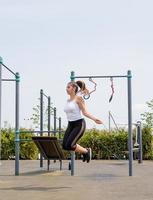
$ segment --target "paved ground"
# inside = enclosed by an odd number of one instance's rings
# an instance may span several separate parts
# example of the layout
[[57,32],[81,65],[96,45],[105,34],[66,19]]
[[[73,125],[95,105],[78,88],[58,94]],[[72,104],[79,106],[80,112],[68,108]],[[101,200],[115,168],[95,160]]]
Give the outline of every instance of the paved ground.
[[68,166],[68,161],[64,161],[63,166],[63,170],[59,172],[59,163],[53,163],[52,161],[52,166],[50,172],[46,172],[46,165],[43,169],[39,169],[39,161],[20,161],[20,176],[14,176],[14,161],[2,161],[0,168],[0,200],[26,200],[30,199],[35,200],[81,200],[139,200],[153,200],[153,162],[149,161],[144,161],[142,165],[134,161],[133,168],[133,177],[128,177],[128,161],[102,161],[104,160],[95,161],[93,160],[90,164],[84,163],[80,161],[76,161],[75,170],[75,177],[70,176],[70,171],[67,170]]

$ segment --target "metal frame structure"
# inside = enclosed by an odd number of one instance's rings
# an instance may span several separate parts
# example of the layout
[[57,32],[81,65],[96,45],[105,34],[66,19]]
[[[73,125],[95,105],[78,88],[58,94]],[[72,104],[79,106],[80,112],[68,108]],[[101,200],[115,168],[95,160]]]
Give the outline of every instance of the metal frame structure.
[[[1,136],[1,108],[2,101],[1,97],[2,91],[2,82],[5,81],[11,81],[15,82],[15,175],[19,175],[19,160],[20,144],[20,140],[21,142],[19,135],[21,132],[19,129],[19,99],[20,95],[19,90],[20,76],[18,72],[15,73],[3,63],[3,60],[0,56],[0,138]],[[132,74],[130,70],[128,70],[126,75],[119,75],[111,76],[113,75],[105,76],[75,76],[75,72],[73,70],[70,77],[71,81],[75,81],[75,79],[80,78],[94,78],[94,79],[98,78],[102,79],[113,78],[126,78],[127,80],[127,84],[128,104],[128,140],[129,160],[129,176],[132,176],[133,174],[132,161],[133,163],[133,147],[132,126],[132,88],[131,84]],[[15,79],[2,79],[2,67],[3,67],[9,71],[9,72],[15,76]],[[56,109],[54,109],[54,131],[50,131],[50,118],[49,116],[48,123],[48,131],[45,131],[49,133],[53,132],[55,136],[56,132],[56,121],[55,119],[57,119],[56,114]],[[74,173],[75,155],[75,152],[71,152],[71,174],[73,177]],[[41,113],[43,113],[43,96],[46,96],[48,99],[48,105],[50,102],[50,98],[48,98],[41,90]],[[44,131],[43,130],[43,116],[41,116],[40,123],[41,123],[40,130],[41,135]],[[139,151],[141,151],[139,160],[140,164],[142,160],[142,147]],[[139,134],[139,141],[142,142],[142,134]],[[59,118],[59,127],[61,127],[61,118]],[[48,107],[49,108],[48,112],[50,112],[50,106]],[[141,132],[141,128],[138,130]],[[141,122],[140,124],[139,128],[140,127],[141,127]],[[35,131],[38,133],[40,131]]]
[[[51,105],[50,96],[47,96],[43,91],[43,89],[41,89],[40,92],[40,136],[43,136],[43,118],[44,120],[43,114],[44,110],[43,109],[43,105],[44,101],[43,97],[46,97],[48,102],[48,136],[50,136],[50,117],[51,113],[50,111]],[[40,167],[43,167],[43,157],[41,153],[40,156]]]
[[[127,80],[127,86],[128,104],[128,141],[129,159],[129,176],[132,176],[133,174],[133,169],[132,165],[133,161],[133,145],[132,128],[132,86],[131,82],[132,76],[131,70],[128,70],[126,75],[117,75],[99,76],[92,76],[94,75],[88,76],[76,76],[74,71],[72,71],[70,77],[71,81],[76,81],[74,80],[80,78],[87,79],[92,78],[96,79],[99,78],[97,79],[118,78],[126,78]],[[73,177],[74,173],[75,155],[75,152],[71,152],[71,160],[72,174],[71,174]]]
[[[40,93],[40,130],[36,131],[19,131],[19,133],[36,133],[41,135],[39,136],[43,136],[43,133],[48,133],[48,135],[49,137],[52,132],[55,137],[56,135],[56,133],[59,132],[59,138],[61,138],[61,132],[62,134],[61,125],[61,117],[58,118],[56,114],[56,107],[52,108],[51,105],[51,100],[50,96],[47,96],[41,88]],[[48,118],[47,122],[48,120],[47,129],[49,130],[45,130],[43,129],[44,123],[44,105],[43,107],[44,101],[44,97],[48,98],[47,99],[48,105],[47,104],[48,110]],[[54,123],[53,130],[51,130],[51,108],[53,111],[53,115]],[[44,156],[40,155],[40,167],[43,167],[43,157]],[[20,139],[19,137],[19,142],[22,141],[31,141],[33,140],[25,139]],[[59,129],[57,132],[57,125],[56,121],[58,120],[59,122]],[[18,176],[19,174],[19,167],[18,168]],[[48,159],[48,165],[50,161]],[[19,166],[19,162],[18,165]]]
[[[57,132],[56,124],[56,120],[60,121],[59,122],[59,131],[58,129],[59,134],[59,138],[61,138],[61,131],[62,133],[61,126],[61,117],[58,118],[56,115],[56,107],[52,108],[54,112],[54,126],[53,131],[50,130],[50,124],[51,108],[51,104],[50,97],[46,96],[43,92],[43,90],[40,91],[40,130],[38,131],[20,131],[19,126],[19,101],[20,95],[19,88],[20,80],[20,76],[18,72],[15,73],[8,67],[3,63],[3,60],[0,56],[0,157],[1,155],[1,128],[2,104],[2,82],[6,81],[15,82],[15,175],[18,176],[19,174],[19,164],[20,156],[19,158],[20,152],[20,142],[23,141],[31,141],[27,139],[20,139],[20,133],[38,133],[42,136],[44,132],[47,132],[49,137],[51,132],[55,136]],[[48,100],[48,130],[46,131],[43,130],[43,96],[45,96]],[[3,67],[16,77],[14,78],[16,79],[3,79],[2,76],[2,67]],[[40,159],[40,167],[44,166],[43,165],[43,161],[44,160]]]
[[[50,136],[50,133],[53,133],[54,136],[56,136],[57,130],[57,124],[56,122],[58,119],[59,123],[59,138],[61,138],[61,117],[58,118],[56,112],[56,107],[52,108],[51,105],[51,100],[50,96],[47,96],[44,92],[42,88],[40,91],[40,136],[43,136],[44,131],[43,128],[43,118],[44,120],[43,114],[44,110],[43,109],[44,98],[43,97],[47,98],[48,106],[47,104],[48,110],[48,122],[47,126],[48,130],[45,132],[48,132],[48,136]],[[53,131],[51,131],[51,108],[53,111],[53,121],[54,119]],[[40,159],[40,167],[43,167],[43,157],[41,154]]]
[[[137,121],[136,123],[132,123],[132,125],[134,125],[136,129],[136,133],[135,144],[133,145],[133,149],[138,151],[138,162],[139,164],[143,162],[143,157],[142,159],[143,155],[142,157],[143,153],[142,148],[142,130],[141,121]],[[117,131],[119,131],[119,129],[118,125],[129,125],[127,124],[117,124],[111,112],[109,110],[109,117],[108,115],[109,123],[109,132],[111,132],[111,118],[115,126]],[[136,144],[136,149],[135,147]]]
[[[1,96],[2,92],[2,82],[5,81],[13,81],[14,83],[14,80],[16,85],[15,88],[15,175],[19,175],[19,147],[20,149],[19,141],[20,143],[19,134],[19,90],[20,76],[18,72],[15,73],[3,63],[3,60],[0,56],[0,138],[1,136],[1,115],[2,111],[1,113],[2,95]],[[16,79],[2,79],[2,67],[3,67],[7,70],[16,77],[14,78]]]

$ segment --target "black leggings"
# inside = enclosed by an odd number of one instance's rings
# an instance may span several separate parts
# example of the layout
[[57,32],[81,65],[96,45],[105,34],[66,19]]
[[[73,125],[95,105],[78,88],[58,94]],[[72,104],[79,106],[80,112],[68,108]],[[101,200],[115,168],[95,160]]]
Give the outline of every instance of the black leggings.
[[63,149],[66,150],[70,150],[74,151],[76,148],[76,144],[78,140],[82,137],[86,127],[86,124],[84,119],[78,119],[80,120],[68,122],[68,126],[65,133],[63,141]]

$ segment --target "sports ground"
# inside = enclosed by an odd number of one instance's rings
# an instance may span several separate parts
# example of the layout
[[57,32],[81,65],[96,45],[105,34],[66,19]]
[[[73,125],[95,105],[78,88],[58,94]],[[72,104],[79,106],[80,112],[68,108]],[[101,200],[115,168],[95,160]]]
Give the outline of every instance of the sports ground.
[[30,161],[24,160],[20,161],[20,176],[14,176],[14,163],[13,159],[8,161],[2,161],[0,168],[0,200],[26,200],[30,199],[37,200],[83,200],[120,200],[118,199],[127,200],[153,200],[153,161],[145,161],[144,160],[142,164],[138,164],[136,160],[133,163],[133,176],[131,177],[128,176],[128,160],[122,160],[121,161],[115,160],[93,160],[88,164],[78,160],[75,163],[75,176],[71,176],[68,167],[68,161],[63,161],[63,169],[61,172],[59,169],[59,162],[51,162],[50,172],[47,171],[46,161],[45,160],[43,168],[39,168],[39,161]]

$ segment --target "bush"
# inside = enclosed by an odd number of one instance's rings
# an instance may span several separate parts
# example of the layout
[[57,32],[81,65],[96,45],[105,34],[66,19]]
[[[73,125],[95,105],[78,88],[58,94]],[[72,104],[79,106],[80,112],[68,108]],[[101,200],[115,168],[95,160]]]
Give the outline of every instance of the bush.
[[121,130],[118,132],[113,131],[110,133],[107,131],[102,131],[94,129],[90,129],[92,130],[88,130],[81,139],[79,143],[81,145],[85,147],[90,147],[92,148],[93,158],[96,159],[108,159],[115,158],[120,159],[118,158],[123,158],[124,154],[123,151],[127,150],[127,143],[128,139],[127,134],[128,133],[123,130]]
[[32,133],[21,133],[20,136],[21,139],[30,140],[28,141],[20,142],[20,159],[28,159],[32,160],[34,159],[38,159],[39,150],[38,149],[33,141],[31,141],[32,137],[32,136],[36,136]]
[[[111,159],[113,158],[122,159],[128,156],[126,152],[128,152],[128,133],[124,130],[122,129],[117,132],[113,131],[112,130],[110,134],[108,131],[102,131],[94,129],[90,129],[92,130],[87,130],[82,138],[80,139],[79,144],[85,147],[91,147],[92,149],[93,159]],[[153,138],[151,128],[145,127],[142,130],[142,141],[143,155],[143,159],[152,159],[153,161]],[[135,134],[133,134],[133,144],[135,140]],[[79,154],[77,158],[80,158]]]
[[[90,129],[91,130],[86,130],[86,131],[83,137],[79,140],[79,144],[85,147],[91,147],[92,149],[93,159],[122,159],[126,156],[125,151],[128,151],[128,134],[125,130],[121,130],[117,132],[112,130],[110,134],[109,132],[104,130]],[[1,158],[4,159],[13,159],[15,156],[15,134],[14,130],[10,128],[11,129],[2,129],[1,132]],[[142,131],[142,135],[143,155],[143,159],[148,159],[153,160],[153,139],[152,132],[151,128],[145,127],[144,127]],[[30,142],[20,142],[20,159],[37,159],[39,153],[37,148],[33,142],[29,141]],[[31,137],[35,135],[31,133],[23,133],[19,135],[21,139],[31,140]],[[64,151],[65,156],[69,159],[70,159],[70,152],[66,151]],[[76,154],[77,158],[79,158],[82,156],[80,154]],[[135,141],[135,134],[133,134],[133,141]],[[22,130],[26,131],[26,128]]]
[[1,129],[1,159],[7,159],[14,158],[15,154],[15,146],[14,139],[15,139],[13,131],[10,127],[9,129]]
[[[15,133],[14,129],[10,129],[12,128],[8,129],[2,129],[1,132],[1,158],[4,159],[11,159],[15,158]],[[33,142],[32,141],[28,142],[27,141],[25,142],[20,142],[20,159],[37,159],[38,157],[38,153],[39,153],[37,148]],[[33,135],[34,137],[34,134],[30,133],[31,134],[24,133],[20,134],[20,138],[30,140]],[[26,131],[25,128],[24,130]]]
[[153,160],[153,142],[152,129],[149,127],[144,127],[142,130],[142,138],[143,154],[143,159],[149,159]]

